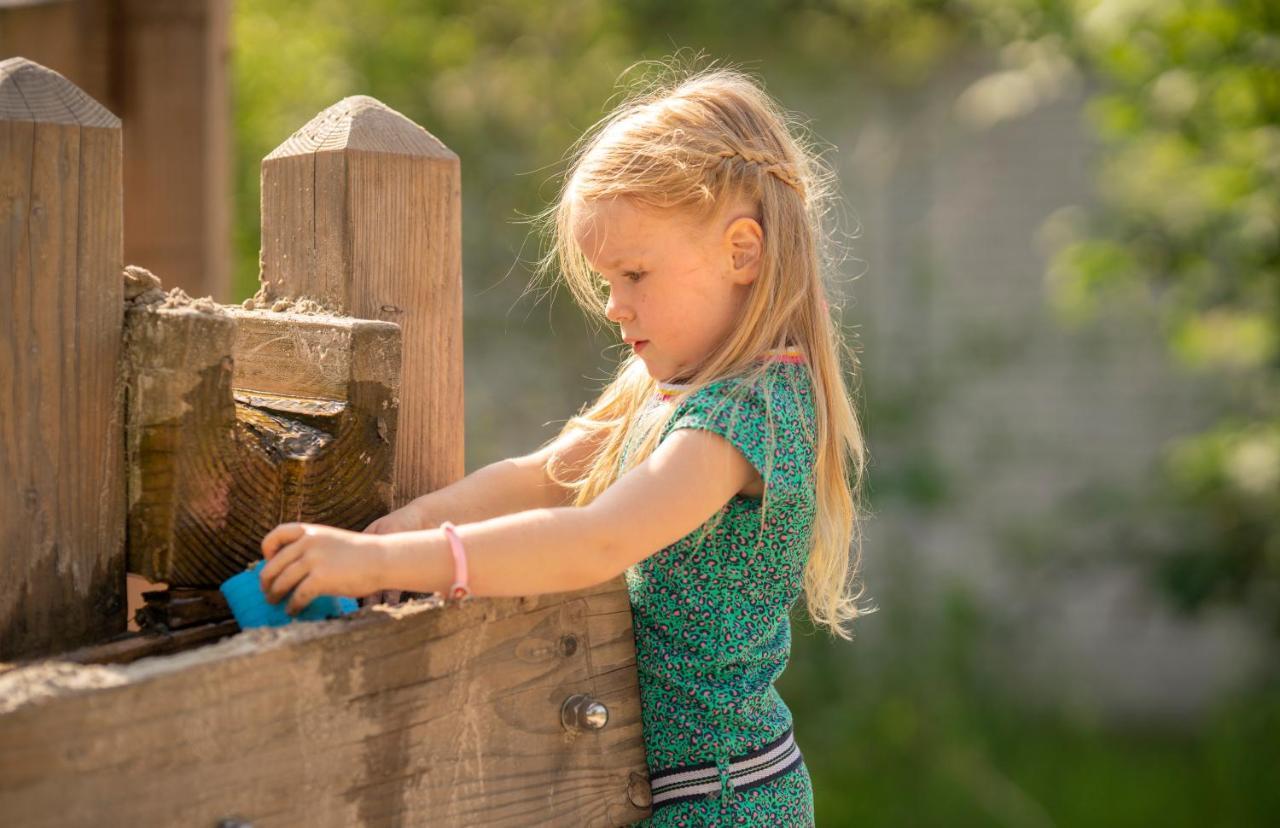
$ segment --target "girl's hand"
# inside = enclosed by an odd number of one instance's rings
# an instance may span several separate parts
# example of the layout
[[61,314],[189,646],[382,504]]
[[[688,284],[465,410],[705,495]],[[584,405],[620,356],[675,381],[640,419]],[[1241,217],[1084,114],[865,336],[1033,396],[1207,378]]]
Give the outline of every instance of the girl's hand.
[[323,594],[353,597],[365,596],[379,589],[385,553],[384,541],[379,537],[323,525],[303,523],[285,523],[276,527],[263,538],[262,550],[267,562],[259,573],[262,589],[270,602],[277,603],[293,591],[286,609],[292,615],[299,613],[314,599]]

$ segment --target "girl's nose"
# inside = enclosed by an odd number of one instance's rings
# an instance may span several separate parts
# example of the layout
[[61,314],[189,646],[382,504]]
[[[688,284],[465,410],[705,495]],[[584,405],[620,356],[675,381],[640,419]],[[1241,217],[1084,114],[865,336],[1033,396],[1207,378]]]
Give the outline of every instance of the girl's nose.
[[631,312],[618,301],[616,292],[610,290],[610,294],[605,306],[605,313],[608,320],[615,323],[620,323],[631,318]]

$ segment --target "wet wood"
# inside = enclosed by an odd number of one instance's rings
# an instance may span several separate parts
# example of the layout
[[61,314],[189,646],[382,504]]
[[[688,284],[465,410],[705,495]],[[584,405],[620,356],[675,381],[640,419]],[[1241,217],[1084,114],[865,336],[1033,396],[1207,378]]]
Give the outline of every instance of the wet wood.
[[[167,824],[178,813],[184,824],[213,825],[227,817],[273,826],[416,824],[484,826],[617,826],[642,818],[647,784],[630,611],[622,578],[588,590],[518,599],[482,599],[447,607],[425,600],[398,607],[380,605],[334,621],[250,630],[198,650],[120,665],[34,664],[0,673],[0,800],[10,818],[25,826]],[[574,693],[588,693],[609,708],[608,724],[600,731],[568,733],[560,722],[560,704]]]
[[124,471],[120,437],[122,425],[116,392],[122,321],[121,121],[56,72],[21,57],[0,61],[0,278],[0,383],[6,398],[0,410],[0,607],[0,659],[47,653],[102,639],[125,629]]
[[217,589],[199,589],[175,588],[142,593],[146,603],[137,611],[137,618],[141,632],[146,633],[172,631],[194,626],[227,620],[232,617],[232,612],[224,595]]
[[129,569],[148,579],[186,587],[215,587],[261,557],[261,538],[282,521],[306,521],[359,530],[392,508],[392,476],[398,416],[399,328],[392,323],[338,317],[252,311],[208,303],[170,307],[160,304],[135,304],[126,315],[126,361],[129,366],[126,439],[129,474]]
[[[99,643],[56,655],[57,661],[84,664],[125,664],[149,657],[190,651],[219,641],[242,631],[234,619],[229,618],[218,621],[196,624],[185,628],[162,632],[157,631],[147,632],[136,631],[123,633]],[[41,659],[27,659],[19,662],[0,665],[0,670],[24,668]]]

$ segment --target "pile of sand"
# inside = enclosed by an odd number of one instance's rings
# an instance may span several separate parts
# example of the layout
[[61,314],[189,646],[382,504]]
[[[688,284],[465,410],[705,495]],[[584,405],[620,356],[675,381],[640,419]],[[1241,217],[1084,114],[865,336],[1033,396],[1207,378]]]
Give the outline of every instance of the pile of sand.
[[167,309],[182,309],[200,313],[220,315],[226,313],[224,309],[210,297],[193,298],[177,286],[166,293],[162,288],[159,278],[145,268],[130,264],[124,268],[124,294],[126,307],[150,306]]
[[338,309],[327,306],[322,302],[313,298],[303,297],[296,299],[283,297],[273,298],[267,295],[264,287],[260,286],[255,296],[243,301],[242,308],[249,310],[269,310],[273,312],[285,312],[295,314],[312,316],[317,315],[338,316],[342,315]]
[[[212,314],[226,314],[225,308],[210,297],[191,298],[180,286],[164,292],[159,278],[144,267],[129,265],[124,268],[124,290],[126,307],[149,306],[166,309],[179,309]],[[312,298],[274,298],[267,295],[264,287],[260,287],[254,297],[244,300],[240,306],[247,310],[255,310],[311,316],[342,316],[339,310]]]

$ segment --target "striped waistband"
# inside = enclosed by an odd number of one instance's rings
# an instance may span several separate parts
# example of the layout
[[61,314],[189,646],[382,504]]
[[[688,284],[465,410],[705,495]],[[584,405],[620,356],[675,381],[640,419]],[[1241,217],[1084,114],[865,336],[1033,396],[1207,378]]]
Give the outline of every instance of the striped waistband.
[[[731,758],[728,770],[731,787],[735,790],[743,790],[762,784],[795,768],[802,762],[802,757],[794,738],[793,729],[789,726],[785,732],[770,742],[746,754]],[[687,800],[704,798],[719,793],[721,786],[719,769],[714,761],[699,764],[673,767],[652,775],[650,781],[653,809]]]

